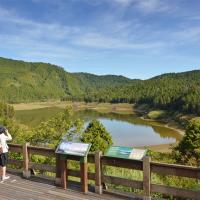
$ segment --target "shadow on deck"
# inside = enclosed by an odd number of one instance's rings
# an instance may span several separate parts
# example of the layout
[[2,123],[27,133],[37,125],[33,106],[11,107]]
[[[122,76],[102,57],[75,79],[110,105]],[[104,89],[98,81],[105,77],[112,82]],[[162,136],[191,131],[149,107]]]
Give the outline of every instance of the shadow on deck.
[[1,183],[0,184],[0,200],[67,200],[65,199],[72,200],[112,200],[133,199],[137,199],[135,198],[118,196],[117,194],[107,194],[99,195],[92,192],[88,192],[87,194],[83,194],[80,190],[79,186],[72,183],[70,185],[70,189],[64,190],[60,187],[56,187],[53,180],[48,180],[38,177],[32,177],[28,180],[21,177],[19,174],[15,173],[10,173],[10,179]]

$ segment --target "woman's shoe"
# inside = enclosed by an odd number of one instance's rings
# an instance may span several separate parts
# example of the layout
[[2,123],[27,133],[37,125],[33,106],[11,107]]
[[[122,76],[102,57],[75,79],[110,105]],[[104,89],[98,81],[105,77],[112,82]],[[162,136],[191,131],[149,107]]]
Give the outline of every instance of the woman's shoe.
[[4,176],[6,177],[2,177],[2,181],[7,180],[11,177],[9,176]]

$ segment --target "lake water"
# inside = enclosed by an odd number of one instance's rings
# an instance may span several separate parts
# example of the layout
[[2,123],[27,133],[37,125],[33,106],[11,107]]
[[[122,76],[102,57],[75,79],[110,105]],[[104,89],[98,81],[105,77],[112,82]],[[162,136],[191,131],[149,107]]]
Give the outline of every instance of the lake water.
[[[128,114],[106,113],[100,113],[96,111],[90,110],[80,111],[76,112],[74,117],[83,119],[85,122],[85,127],[93,119],[97,119],[101,121],[101,122],[111,134],[113,138],[114,145],[131,146],[139,146],[154,145],[172,143],[180,140],[181,138],[180,134],[175,130],[163,126],[165,125],[157,122],[150,122],[143,120],[135,114]],[[59,112],[63,109],[54,107],[56,108],[45,108],[33,110],[16,111],[16,118],[19,122],[33,127],[38,125],[41,122],[46,120],[51,117],[55,116]]]

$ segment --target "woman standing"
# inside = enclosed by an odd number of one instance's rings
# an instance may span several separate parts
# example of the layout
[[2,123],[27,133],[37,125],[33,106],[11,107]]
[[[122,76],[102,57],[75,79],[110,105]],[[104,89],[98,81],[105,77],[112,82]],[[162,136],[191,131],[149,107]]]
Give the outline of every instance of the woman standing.
[[9,176],[6,176],[6,168],[8,157],[8,148],[7,141],[12,140],[12,138],[8,131],[5,127],[1,126],[0,127],[0,176],[1,182],[10,178]]

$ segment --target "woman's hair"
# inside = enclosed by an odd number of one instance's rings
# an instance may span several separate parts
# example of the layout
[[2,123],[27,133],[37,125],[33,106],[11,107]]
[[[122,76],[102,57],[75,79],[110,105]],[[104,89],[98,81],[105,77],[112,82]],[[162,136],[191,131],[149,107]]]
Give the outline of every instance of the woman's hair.
[[0,125],[0,134],[5,133],[6,129],[4,126]]

